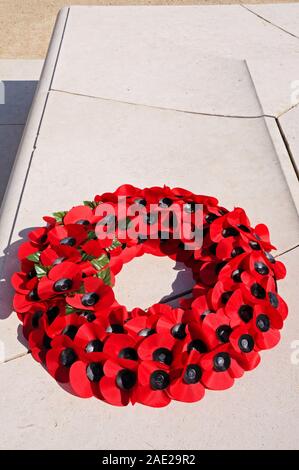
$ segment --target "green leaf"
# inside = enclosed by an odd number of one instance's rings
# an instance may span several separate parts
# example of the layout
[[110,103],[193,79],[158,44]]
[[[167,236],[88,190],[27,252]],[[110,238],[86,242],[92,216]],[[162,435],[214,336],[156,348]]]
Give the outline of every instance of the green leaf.
[[95,231],[89,231],[88,234],[88,238],[87,236],[88,240],[98,239],[97,238]]
[[120,246],[122,246],[122,244],[119,240],[115,239],[114,239],[112,243],[107,249],[107,250],[111,251],[119,247]]
[[63,220],[65,216],[67,213],[67,211],[62,211],[58,212],[54,212],[53,215],[57,222],[61,224],[63,223]]
[[99,258],[95,259],[92,260],[91,263],[97,270],[101,270],[103,268],[109,263],[109,259],[107,255],[106,254],[102,254]]
[[27,255],[27,259],[34,262],[34,263],[38,263],[39,261],[39,257],[40,259],[41,252],[38,251],[34,253],[29,255],[28,257]]
[[111,281],[111,275],[110,268],[107,268],[103,270],[98,272],[97,275],[98,278],[102,279],[105,284],[109,286],[113,285],[112,284]]
[[66,315],[69,315],[76,312],[76,311],[77,310],[72,307],[68,305],[66,305],[65,311]]
[[91,207],[89,208],[93,209],[97,207],[99,203],[95,201],[83,201],[83,204],[86,206]]
[[90,261],[94,259],[95,257],[86,253],[83,251],[81,251],[82,262],[83,261]]
[[35,264],[35,266],[34,266],[37,276],[38,279],[40,279],[45,276],[46,276],[48,272],[48,268],[40,264]]

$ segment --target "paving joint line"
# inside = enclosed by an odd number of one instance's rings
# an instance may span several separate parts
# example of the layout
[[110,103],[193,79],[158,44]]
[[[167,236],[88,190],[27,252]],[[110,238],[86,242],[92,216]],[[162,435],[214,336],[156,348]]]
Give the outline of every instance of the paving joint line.
[[292,251],[299,247],[299,244],[298,244],[294,246],[274,256],[274,258],[278,258],[283,255]]
[[276,28],[293,37],[297,39],[299,39],[299,37],[293,33],[276,24],[271,22],[271,21],[254,11],[247,7],[245,4],[241,3],[240,2],[240,6],[247,10],[249,12],[253,14],[259,18],[266,22],[275,28]]
[[278,118],[279,118],[286,114],[290,111],[297,107],[299,104],[299,102],[293,105],[289,108],[286,110],[281,112],[277,117]]
[[98,96],[79,93],[73,92],[52,88],[50,91],[57,93],[61,93],[76,96],[81,96],[86,98],[95,99],[103,101],[107,101],[116,103],[142,107],[146,108],[162,110],[163,111],[170,111],[194,115],[199,115],[215,117],[230,118],[253,119],[266,118],[264,117],[275,118],[275,116],[270,115],[266,114],[262,114],[253,116],[245,115],[229,115],[214,113],[209,113],[183,110],[174,108],[170,108],[140,103],[137,103],[120,100],[110,98],[106,98]]
[[4,361],[0,363],[0,367],[1,365],[2,364],[6,364],[10,362],[14,361],[20,358],[27,356],[30,352],[29,350],[23,353],[21,353],[15,356],[5,360]]
[[299,182],[299,169],[298,169],[293,155],[288,141],[283,129],[280,123],[278,118],[275,118],[275,121],[277,125],[279,132],[285,146],[287,152],[289,156],[290,161],[294,170],[296,176]]

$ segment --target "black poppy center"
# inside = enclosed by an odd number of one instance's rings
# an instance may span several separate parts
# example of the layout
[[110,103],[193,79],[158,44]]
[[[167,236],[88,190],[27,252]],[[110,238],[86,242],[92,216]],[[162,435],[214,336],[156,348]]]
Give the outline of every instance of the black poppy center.
[[272,292],[268,292],[268,295],[270,303],[274,308],[277,308],[279,304],[279,302],[276,294]]
[[169,386],[170,382],[169,374],[166,372],[162,370],[156,370],[151,374],[150,379],[150,385],[153,390],[163,390],[167,388]]
[[201,353],[207,352],[207,347],[205,343],[200,339],[195,339],[190,342],[187,347],[187,351],[190,353],[192,350],[196,350]]
[[52,339],[46,334],[44,334],[43,341],[43,347],[48,350],[51,349],[51,343]]
[[34,328],[38,328],[39,324],[39,321],[43,314],[43,312],[42,311],[38,311],[34,313],[31,320],[32,326]]
[[140,330],[138,334],[138,336],[145,337],[149,336],[155,333],[155,330],[150,328],[145,328],[141,330]]
[[254,241],[250,241],[249,243],[250,247],[254,250],[260,250],[260,244],[258,242]]
[[224,352],[223,352],[216,354],[213,359],[214,370],[218,372],[223,372],[227,370],[230,366],[231,362],[231,359],[228,353]]
[[61,240],[60,239],[60,244],[63,245],[71,246],[71,247],[75,246],[76,242],[76,239],[73,237],[66,237]]
[[172,199],[171,199],[167,197],[163,198],[159,201],[159,206],[162,208],[167,208],[171,206],[173,202]]
[[173,357],[172,353],[169,349],[161,347],[163,348],[161,348],[156,349],[153,353],[153,360],[159,362],[169,365],[172,363]]
[[128,369],[121,369],[123,370],[119,371],[116,377],[116,383],[119,388],[123,390],[128,390],[132,388],[136,383],[136,373]]
[[200,367],[196,364],[191,364],[189,365],[188,365],[185,371],[183,379],[185,383],[190,384],[195,384],[199,382],[201,378],[202,374],[202,371]]
[[252,351],[254,347],[254,341],[252,336],[248,334],[243,334],[245,335],[241,335],[238,341],[238,344],[241,351],[245,353],[248,353]]
[[262,275],[267,275],[269,272],[269,267],[268,269],[267,265],[260,261],[256,261],[254,264],[255,271]]
[[81,219],[77,221],[76,224],[81,225],[87,226],[89,225],[89,221],[85,219]]
[[59,361],[61,365],[68,368],[77,360],[77,356],[75,352],[72,348],[65,348],[60,354]]
[[98,302],[100,298],[98,294],[94,292],[92,293],[88,293],[83,295],[81,301],[82,305],[87,307],[92,306],[93,306]]
[[63,292],[67,291],[71,289],[73,285],[73,283],[72,279],[67,278],[63,278],[55,282],[53,288],[55,292]]
[[233,291],[225,291],[227,292],[223,292],[221,296],[221,302],[224,304],[226,304],[230,298],[233,293]]
[[119,334],[124,333],[124,329],[122,325],[118,324],[112,324],[108,326],[106,330],[107,333],[112,333]]
[[206,222],[209,224],[210,224],[220,216],[215,215],[217,214],[212,213],[208,213],[205,217]]
[[216,330],[216,335],[220,342],[221,341],[223,343],[227,343],[229,340],[230,335],[232,331],[231,327],[228,325],[220,325]]
[[266,295],[266,291],[265,290],[260,284],[256,283],[254,283],[251,287],[251,292],[253,296],[259,299],[264,299]]
[[79,316],[83,316],[88,322],[92,322],[96,319],[96,315],[92,312],[84,312]]
[[239,224],[238,227],[241,231],[248,233],[250,233],[250,229],[246,226],[242,224]]
[[92,340],[86,345],[85,350],[87,353],[98,352],[102,352],[103,348],[103,343],[99,339],[96,339]]
[[237,236],[239,233],[239,232],[236,228],[232,227],[228,227],[228,228],[223,229],[222,234],[223,237],[225,238],[233,236]]
[[243,305],[241,305],[238,311],[238,313],[241,319],[246,323],[247,323],[252,319],[253,315],[253,310],[252,306],[245,304]]
[[266,257],[271,264],[275,264],[276,261],[272,254],[270,252],[266,252],[266,250],[264,253]]
[[68,325],[63,329],[62,334],[67,336],[71,339],[73,340],[75,337],[78,330],[78,327],[74,325]]
[[140,199],[135,199],[135,200],[134,202],[139,205],[146,206],[147,202],[145,199],[139,198]]
[[99,380],[103,377],[104,373],[103,372],[103,368],[101,364],[96,362],[93,362],[89,364],[86,369],[86,374],[88,378],[91,382],[99,382]]
[[242,247],[238,247],[238,246],[234,248],[231,253],[231,257],[233,257],[233,258],[243,253],[244,253],[244,249]]
[[53,306],[49,308],[46,313],[48,320],[49,324],[51,324],[58,315],[59,313],[59,307],[57,306]]
[[172,327],[171,332],[172,336],[177,339],[184,339],[186,336],[186,324],[182,323],[179,323]]
[[239,269],[236,269],[232,272],[231,277],[232,278],[234,282],[238,283],[242,282],[241,275],[244,270],[241,268],[237,268]]
[[259,330],[263,332],[267,332],[270,328],[270,320],[268,316],[264,314],[259,314],[256,320],[256,325]]
[[137,352],[134,348],[128,347],[124,348],[119,352],[119,353],[118,357],[122,359],[127,359],[136,361],[138,358]]
[[35,288],[28,293],[28,297],[30,301],[39,301],[40,299],[38,295],[37,289]]

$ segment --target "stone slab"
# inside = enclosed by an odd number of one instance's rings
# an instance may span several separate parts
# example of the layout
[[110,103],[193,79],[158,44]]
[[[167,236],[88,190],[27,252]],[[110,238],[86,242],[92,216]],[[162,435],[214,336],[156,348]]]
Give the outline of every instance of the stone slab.
[[[297,47],[297,50],[290,50],[287,55],[276,55],[275,60],[269,57],[268,60],[258,57],[246,60],[251,77],[253,83],[264,115],[278,117],[287,111],[295,105],[299,103],[299,82],[298,78],[299,62],[299,51]],[[299,7],[298,9],[298,19],[299,17]]]
[[286,264],[288,271],[287,280],[281,282],[280,291],[289,303],[290,312],[282,333],[281,343],[273,350],[262,353],[262,361],[258,368],[247,374],[230,389],[223,392],[207,392],[205,397],[200,403],[190,404],[176,402],[163,409],[152,409],[139,405],[122,408],[113,407],[93,399],[85,400],[77,398],[63,390],[29,355],[0,365],[1,378],[0,387],[0,428],[1,434],[0,449],[102,449],[106,450],[127,449],[183,449],[298,449],[299,418],[298,399],[299,375],[298,354],[294,348],[299,336],[299,325],[297,319],[297,288],[299,247],[279,257]]
[[296,36],[299,38],[298,6],[297,2],[291,2],[286,4],[273,4],[259,5],[251,4],[245,5],[247,8],[259,15],[268,21],[274,26],[278,26],[291,34]]
[[0,59],[0,80],[7,81],[12,81],[10,80],[19,81],[24,81],[39,80],[44,62],[43,60],[35,59]]
[[[281,252],[298,243],[298,218],[275,151],[263,118],[251,119],[239,119],[197,115],[181,112],[162,110],[136,105],[131,105],[55,92],[50,92],[45,113],[11,237],[11,247],[17,247],[22,236],[32,227],[41,223],[42,216],[57,210],[64,210],[100,192],[108,191],[126,182],[142,186],[157,185],[183,186],[199,193],[216,195],[222,204],[230,208],[237,204],[246,208],[253,224],[264,222],[269,225],[273,241]],[[159,271],[159,284],[140,276],[140,270],[131,268],[131,282],[120,281],[118,294],[124,303],[147,306],[170,293],[169,289],[177,277],[177,273],[164,260],[158,268],[157,259],[150,257],[147,262],[149,272]],[[2,286],[2,309],[10,309],[12,292],[8,283],[15,266],[15,254],[13,248],[3,261],[3,279],[7,280]],[[24,352],[24,345],[17,340],[15,333],[3,328],[4,341],[15,343],[15,348],[10,349],[8,359]],[[188,278],[183,277],[185,284],[177,282],[175,294],[186,291],[190,286]],[[142,286],[139,298],[133,287],[135,283]],[[151,287],[141,296],[142,288],[148,281]],[[9,317],[13,330],[16,322]],[[281,225],[288,227],[288,231],[281,231]]]
[[[288,184],[289,191],[297,210],[298,215],[299,213],[299,192],[298,177],[296,173],[296,169],[292,161],[293,159],[295,162],[294,155],[290,156],[289,144],[292,143],[292,136],[289,134],[287,141],[285,139],[286,134],[277,119],[266,117],[265,120],[274,148],[280,164],[280,166]],[[293,153],[297,153],[295,151],[294,145],[292,145]],[[295,141],[297,137],[292,134]],[[296,126],[296,119],[293,125]],[[281,136],[283,132],[284,138]],[[288,129],[288,126],[285,127]]]
[[284,134],[286,138],[293,158],[293,162],[298,175],[299,173],[299,138],[298,134],[299,122],[299,106],[296,106],[280,117],[279,120],[281,126]]
[[[151,105],[183,109],[205,113],[240,115],[256,114],[256,110],[249,107],[245,92],[241,99],[236,99],[238,94],[247,89],[250,83],[242,78],[237,84],[240,73],[240,64],[233,62],[229,65],[218,57],[252,60],[259,58],[261,62],[261,75],[264,61],[273,65],[273,76],[282,57],[288,57],[292,53],[298,53],[298,44],[297,39],[270,25],[239,5],[214,6],[121,7],[110,8],[93,6],[89,7],[75,6],[70,9],[52,88],[70,92]],[[276,83],[276,87],[272,86],[273,100],[272,109],[276,112],[276,103],[285,105],[285,97],[284,84]],[[216,72],[223,69],[221,76]]]
[[18,148],[19,142],[20,142],[24,126],[22,125],[0,125],[0,207],[2,201],[7,184],[14,161]]

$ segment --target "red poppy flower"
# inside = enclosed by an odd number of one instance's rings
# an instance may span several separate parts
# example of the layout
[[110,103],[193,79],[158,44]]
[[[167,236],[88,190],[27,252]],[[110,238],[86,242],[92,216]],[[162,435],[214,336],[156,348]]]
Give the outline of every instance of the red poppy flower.
[[91,311],[90,314],[86,314],[91,316],[91,321],[86,317],[88,322],[79,327],[79,328],[74,339],[76,346],[85,354],[89,355],[95,353],[99,353],[103,351],[104,343],[107,336],[105,329],[100,321],[96,319],[95,315]]
[[109,306],[105,310],[98,312],[98,318],[107,333],[112,333],[121,334],[125,332],[124,328],[128,319],[128,314],[127,309],[123,306],[118,305],[115,301],[114,304]]
[[124,359],[134,361],[138,361],[137,346],[136,341],[130,336],[126,334],[112,334],[106,340],[104,345],[103,352],[110,358],[114,360],[120,359]]
[[51,229],[48,233],[48,239],[51,244],[52,245],[56,246],[63,245],[61,246],[78,247],[87,238],[87,234],[86,230],[83,226],[75,224],[71,224],[66,226],[58,225]]
[[207,344],[210,350],[215,348],[219,345],[229,342],[232,329],[230,326],[230,319],[224,314],[224,309],[220,309],[215,313],[209,314],[205,316],[202,322],[201,326],[202,334],[205,339],[205,344]]
[[252,333],[251,328],[246,325],[242,325],[231,332],[229,340],[232,346],[238,355],[237,356],[237,360],[238,362],[244,370],[250,370],[254,369],[258,365],[260,361],[260,357],[258,353],[258,348],[255,342],[254,336]]
[[[131,335],[135,336],[139,336],[140,338],[149,336],[157,332],[155,328],[160,314],[154,313],[148,314],[140,309],[136,309],[131,312],[131,318],[127,320],[124,326],[126,331]],[[138,314],[135,313],[138,310]]]
[[174,348],[176,341],[174,337],[170,335],[162,334],[164,335],[155,333],[145,338],[140,344],[138,348],[138,355],[142,361],[155,361],[158,363],[167,364],[165,365],[170,366],[173,361],[174,356],[172,349]]
[[68,293],[79,289],[81,285],[82,277],[82,273],[80,268],[77,264],[66,261],[63,262],[55,266],[49,271],[48,276],[44,276],[40,281],[37,288],[39,299],[48,299],[52,297]]
[[259,349],[268,349],[272,348],[277,345],[280,339],[280,334],[279,329],[281,329],[283,325],[283,321],[281,317],[278,312],[274,309],[265,304],[263,304],[254,306],[254,312],[252,324],[252,330],[254,338],[256,345]]
[[18,251],[18,257],[20,261],[27,260],[28,256],[38,252],[38,246],[29,241],[21,244]]
[[[37,361],[44,364],[47,352],[51,349],[51,345],[52,339],[46,334],[45,330],[40,323],[39,328],[32,330],[29,334],[28,340],[29,348],[33,357]],[[42,317],[41,322],[45,321]]]
[[149,406],[158,407],[163,407],[169,404],[171,400],[169,393],[170,380],[169,369],[165,364],[152,361],[144,360],[140,364],[138,368],[138,386],[135,393],[135,400],[139,403]]
[[78,396],[82,398],[89,398],[93,396],[99,399],[104,399],[101,393],[100,388],[100,383],[104,375],[103,368],[106,358],[102,353],[92,353],[92,358],[89,358],[89,360],[76,360],[71,366],[69,372],[69,379],[71,387],[74,393]]
[[11,283],[13,287],[17,293],[25,295],[27,294],[33,289],[37,286],[38,282],[35,272],[31,272],[29,276],[28,273],[21,272],[17,272],[15,273],[14,273],[11,279]]
[[29,240],[35,245],[39,247],[42,247],[46,245],[48,241],[48,236],[47,238],[48,233],[48,229],[45,227],[40,227],[30,232],[28,235]]
[[233,293],[238,287],[232,278],[226,278],[226,279],[222,281],[218,281],[213,288],[211,292],[211,304],[213,309],[216,310],[226,305]]
[[174,370],[171,377],[172,379],[169,388],[169,394],[172,399],[185,402],[196,402],[203,398],[205,391],[205,389],[201,382],[202,371],[200,363],[201,355],[198,351],[192,350],[190,354],[186,356],[186,361],[181,368]]
[[239,378],[243,375],[244,371],[235,358],[236,354],[230,345],[223,345],[204,355],[202,357],[200,364],[203,370],[201,380],[205,387],[214,390],[223,390],[229,388],[233,385],[235,378]]
[[76,313],[72,313],[72,314],[61,316],[56,317],[53,322],[49,325],[45,326],[45,330],[48,336],[53,339],[52,345],[56,345],[56,341],[61,342],[61,336],[67,336],[73,340],[74,340],[81,325],[83,325],[87,320],[82,316],[77,315]]
[[57,381],[61,383],[65,383],[69,382],[70,367],[79,359],[80,352],[76,347],[73,341],[67,336],[64,335],[56,339],[54,346],[52,342],[52,348],[47,352],[46,357],[46,366],[48,371]]
[[160,308],[158,314],[160,318],[157,322],[156,327],[157,333],[161,335],[171,335],[174,339],[179,340],[183,339],[187,336],[186,327],[187,329],[186,315],[186,311],[180,308],[173,308],[166,304],[158,304]]
[[233,329],[235,327],[251,321],[253,317],[253,307],[252,303],[247,301],[243,294],[241,289],[235,290],[225,306],[225,312],[227,316],[230,320],[230,325]]
[[90,207],[86,206],[82,205],[84,206],[76,206],[74,207],[69,211],[67,213],[64,217],[64,225],[76,224],[81,225],[87,229],[89,225],[93,223],[94,217],[93,211]]
[[105,285],[103,281],[95,277],[90,277],[83,280],[84,293],[77,293],[73,296],[67,296],[66,300],[69,305],[77,309],[84,310],[98,311],[111,305],[114,301],[114,296],[113,291],[110,286]]
[[33,305],[29,312],[28,312],[24,315],[23,322],[23,334],[26,339],[28,339],[31,332],[35,329],[41,328],[44,327],[45,317],[44,317],[46,313],[47,307],[43,304],[40,303],[36,305]]
[[103,397],[106,402],[116,406],[126,406],[133,397],[133,392],[136,387],[137,379],[137,362],[129,360],[124,360],[120,359],[118,360],[107,360],[104,365],[103,372],[104,370],[104,376],[101,380],[99,386]]

